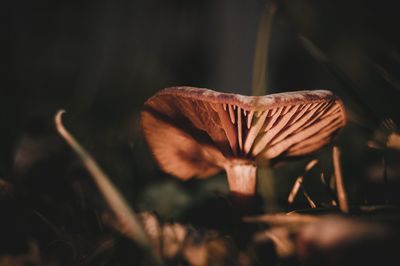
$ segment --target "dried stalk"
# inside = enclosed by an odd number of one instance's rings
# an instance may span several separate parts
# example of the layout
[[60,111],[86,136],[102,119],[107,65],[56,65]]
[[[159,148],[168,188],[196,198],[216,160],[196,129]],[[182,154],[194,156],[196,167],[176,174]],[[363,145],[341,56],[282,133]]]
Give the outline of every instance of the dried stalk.
[[298,176],[296,180],[288,197],[288,204],[292,204],[293,203],[295,198],[297,195],[303,181],[303,176]]
[[303,190],[303,194],[305,197],[307,201],[311,208],[316,208],[316,204],[314,202],[305,190]]
[[60,109],[55,116],[55,123],[57,130],[62,137],[79,157],[95,182],[106,201],[114,213],[117,219],[123,233],[129,238],[145,249],[150,251],[157,262],[162,262],[156,253],[151,248],[149,240],[140,223],[136,215],[120,193],[110,181],[108,177],[95,161],[92,157],[64,127],[62,121],[62,115],[65,111]]
[[340,161],[340,151],[338,147],[334,145],[333,150],[333,156],[334,172],[336,184],[336,188],[339,206],[340,210],[346,213],[350,210],[349,209],[346,192],[345,192],[342,175]]
[[[305,172],[303,176],[299,176],[296,180],[288,197],[288,203],[289,205],[293,203],[296,196],[297,196],[298,192],[302,185],[304,178],[305,173],[306,173],[312,169],[318,162],[318,161],[319,160],[315,159],[313,160],[312,160],[307,164],[305,168]],[[308,195],[305,191],[303,186],[303,193],[312,208],[315,208],[316,206],[315,204]]]
[[318,159],[314,159],[312,160],[307,164],[305,168],[305,172],[309,172],[318,162]]

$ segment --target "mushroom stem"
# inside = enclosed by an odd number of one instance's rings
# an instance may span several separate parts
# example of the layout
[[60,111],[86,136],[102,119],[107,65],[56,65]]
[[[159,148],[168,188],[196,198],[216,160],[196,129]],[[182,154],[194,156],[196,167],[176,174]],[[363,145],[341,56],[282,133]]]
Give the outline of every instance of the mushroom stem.
[[227,175],[228,183],[230,191],[233,193],[245,196],[253,196],[256,191],[256,165],[252,162],[249,161],[235,160],[226,165],[225,168]]

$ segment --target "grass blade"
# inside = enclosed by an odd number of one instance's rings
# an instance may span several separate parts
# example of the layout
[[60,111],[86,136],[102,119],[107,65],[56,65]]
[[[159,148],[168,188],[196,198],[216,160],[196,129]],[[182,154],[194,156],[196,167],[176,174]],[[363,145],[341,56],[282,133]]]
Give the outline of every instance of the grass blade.
[[267,83],[268,61],[268,51],[270,40],[274,15],[276,10],[276,5],[271,1],[269,1],[264,10],[261,18],[258,31],[253,65],[252,88],[252,95],[258,96],[261,95],[265,95],[267,92]]
[[333,156],[334,172],[336,184],[337,195],[338,199],[339,207],[342,212],[348,213],[349,209],[348,205],[347,196],[344,187],[342,174],[341,170],[340,159],[340,151],[338,147],[334,145],[333,150]]
[[92,157],[64,127],[62,121],[62,115],[65,111],[60,109],[55,116],[55,124],[58,132],[78,156],[90,174],[99,189],[105,200],[114,213],[120,226],[124,234],[140,246],[150,251],[156,260],[160,261],[157,255],[153,252],[148,239],[135,213],[134,212],[117,189],[111,182],[106,174],[98,165]]

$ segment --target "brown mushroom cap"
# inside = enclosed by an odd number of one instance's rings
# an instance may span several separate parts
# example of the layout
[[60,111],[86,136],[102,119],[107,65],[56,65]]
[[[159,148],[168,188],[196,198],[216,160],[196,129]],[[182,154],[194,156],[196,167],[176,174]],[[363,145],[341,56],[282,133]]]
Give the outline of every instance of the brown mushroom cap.
[[162,169],[166,172],[183,179],[194,177],[207,177],[225,168],[229,164],[238,164],[259,161],[266,161],[279,157],[288,157],[301,156],[314,152],[330,142],[336,134],[345,124],[345,113],[343,105],[339,99],[329,91],[325,90],[287,92],[262,96],[246,96],[228,93],[221,93],[206,89],[187,87],[172,87],[161,90],[145,102],[141,117],[141,124],[146,138],[151,150]]

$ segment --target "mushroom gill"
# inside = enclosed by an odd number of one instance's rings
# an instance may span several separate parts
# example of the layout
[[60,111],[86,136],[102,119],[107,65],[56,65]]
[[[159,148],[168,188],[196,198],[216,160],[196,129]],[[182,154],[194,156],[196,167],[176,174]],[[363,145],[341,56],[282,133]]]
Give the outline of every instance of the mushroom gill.
[[325,90],[289,92],[262,96],[245,96],[189,87],[173,87],[162,90],[146,101],[141,116],[141,125],[150,148],[161,168],[166,172],[183,179],[194,177],[206,177],[216,173],[222,169],[226,170],[231,191],[243,194],[251,195],[255,193],[255,181],[256,163],[265,162],[278,157],[282,158],[306,155],[317,150],[330,142],[336,134],[345,124],[345,117],[344,108],[340,100],[330,92]]

